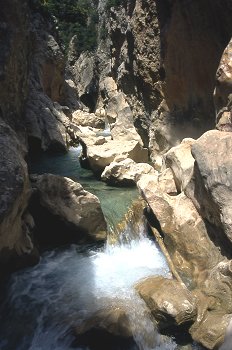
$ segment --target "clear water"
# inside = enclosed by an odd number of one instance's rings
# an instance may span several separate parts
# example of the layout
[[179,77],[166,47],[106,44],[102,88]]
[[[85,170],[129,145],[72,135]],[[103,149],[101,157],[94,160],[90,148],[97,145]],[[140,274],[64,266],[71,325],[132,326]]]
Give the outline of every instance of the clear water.
[[45,253],[37,266],[15,273],[10,280],[6,290],[5,300],[0,309],[0,350],[7,350],[59,350],[71,349],[73,339],[72,328],[79,325],[94,312],[103,308],[109,308],[113,306],[120,306],[124,308],[130,320],[132,329],[137,343],[140,349],[175,349],[177,345],[171,340],[163,340],[155,331],[144,302],[138,297],[133,286],[141,279],[155,274],[169,275],[168,268],[165,260],[153,242],[144,236],[142,225],[137,239],[128,244],[107,246],[98,251],[84,248],[73,245],[64,249],[57,250]]
[[125,213],[131,205],[132,201],[138,198],[138,192],[136,188],[118,188],[109,186],[102,182],[96,180],[91,170],[82,169],[78,159],[81,151],[81,147],[71,147],[67,154],[52,155],[46,154],[39,155],[36,160],[35,157],[29,168],[30,172],[39,174],[48,173],[65,176],[81,183],[86,190],[94,194],[99,198],[105,217],[110,225],[115,225],[123,219]]
[[[114,244],[107,244],[100,249],[92,246],[83,246],[73,245],[44,253],[39,264],[34,267],[14,273],[3,290],[0,289],[2,300],[0,304],[0,350],[69,350],[73,349],[88,350],[88,347],[78,348],[72,345],[75,338],[73,331],[74,327],[78,327],[98,310],[119,306],[124,309],[129,319],[132,331],[139,350],[169,350],[180,349],[173,340],[160,336],[155,329],[146,306],[136,292],[134,286],[137,282],[149,276],[160,275],[170,277],[167,263],[153,241],[146,236],[146,229],[142,222],[138,225],[133,225],[130,221]],[[68,154],[54,157],[43,156],[39,162],[31,165],[32,171],[39,173],[48,172],[70,177],[81,182],[85,188],[100,196],[106,216],[114,221],[120,221],[131,204],[132,200],[138,196],[137,191],[132,189],[119,189],[111,188],[95,180],[90,172],[81,169],[77,161],[79,149],[71,149]]]

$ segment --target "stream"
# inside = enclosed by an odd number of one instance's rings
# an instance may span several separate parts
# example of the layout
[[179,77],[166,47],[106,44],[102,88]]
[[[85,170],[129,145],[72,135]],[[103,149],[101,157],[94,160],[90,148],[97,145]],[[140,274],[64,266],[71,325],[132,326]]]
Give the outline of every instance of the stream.
[[[87,346],[74,345],[76,337],[73,330],[99,310],[109,309],[113,307],[121,307],[127,313],[135,342],[126,346],[114,347],[118,350],[169,350],[180,349],[173,339],[159,335],[155,329],[145,304],[135,291],[134,286],[138,281],[152,275],[162,275],[170,278],[169,270],[165,260],[154,241],[147,237],[146,226],[142,220],[136,226],[129,219],[128,223],[118,235],[118,239],[113,244],[108,242],[102,248],[92,245],[72,245],[45,252],[42,256],[39,264],[34,267],[27,268],[13,274],[5,287],[1,292],[3,301],[0,305],[0,350],[67,350],[71,349],[88,350]],[[138,197],[138,193],[135,189],[113,188],[95,180],[91,172],[80,168],[77,158],[79,152],[79,148],[72,148],[67,155],[50,156],[44,155],[31,166],[31,171],[39,173],[49,172],[69,177],[81,183],[85,189],[97,195],[101,202],[103,210],[112,231],[122,219],[134,200]],[[194,346],[189,347],[193,350],[198,348]]]

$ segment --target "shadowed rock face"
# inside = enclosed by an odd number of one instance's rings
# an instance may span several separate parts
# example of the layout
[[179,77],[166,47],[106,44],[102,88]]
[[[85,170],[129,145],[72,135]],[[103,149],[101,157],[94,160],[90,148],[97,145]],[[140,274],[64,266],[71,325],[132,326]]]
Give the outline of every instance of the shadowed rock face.
[[231,20],[232,6],[231,1],[226,1],[222,2],[218,0],[213,1],[184,1],[178,0],[172,1],[166,0],[166,1],[156,0],[160,25],[161,41],[162,66],[165,73],[165,82],[164,93],[167,104],[171,113],[174,117],[176,121],[192,122],[195,127],[199,129],[207,129],[214,125],[215,116],[213,100],[213,92],[215,85],[215,75],[222,53],[230,39],[232,32],[232,25]]
[[26,149],[26,142],[25,125],[23,119],[23,109],[27,95],[30,42],[30,37],[28,29],[29,25],[29,10],[27,1],[23,1],[1,2],[0,25],[0,277],[3,272],[37,261],[38,256],[34,256],[34,249],[32,241],[31,232],[33,225],[33,220],[28,224],[27,202],[30,194],[30,186],[27,173],[27,166],[24,160]]
[[24,126],[22,113],[27,95],[29,62],[28,58],[30,53],[30,37],[28,29],[29,27],[29,9],[26,0],[19,1],[13,0],[10,4],[1,0],[0,27],[0,110],[0,117],[14,129],[17,131],[23,141],[25,136],[24,133]]

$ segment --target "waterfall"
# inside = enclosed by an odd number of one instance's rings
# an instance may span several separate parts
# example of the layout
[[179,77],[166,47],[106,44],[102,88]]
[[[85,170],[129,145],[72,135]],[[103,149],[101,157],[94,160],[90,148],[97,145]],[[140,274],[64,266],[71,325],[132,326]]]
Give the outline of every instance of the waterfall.
[[161,275],[169,277],[169,271],[166,261],[154,242],[147,237],[147,229],[142,217],[142,211],[143,203],[140,199],[130,205],[139,196],[135,189],[121,189],[113,188],[95,180],[91,172],[81,169],[77,161],[79,149],[73,147],[67,155],[52,156],[46,155],[31,170],[37,173],[49,172],[65,176],[69,176],[75,180],[80,181],[84,188],[99,196],[106,217],[109,223],[110,231],[107,242],[104,247],[99,248],[91,245],[82,246],[74,245],[43,253],[39,265],[14,273],[2,293],[2,301],[0,305],[0,350],[69,350],[73,349],[88,350],[87,347],[72,347],[76,337],[73,332],[73,328],[79,328],[99,310],[110,310],[115,307],[119,307],[124,310],[129,320],[131,329],[137,347],[120,348],[120,350],[170,350],[179,349],[173,340],[158,334],[151,319],[150,313],[145,304],[135,290],[134,285],[140,280],[152,275]]
[[[71,329],[80,325],[97,310],[119,306],[124,309],[130,321],[135,340],[139,349],[147,350],[154,349],[166,349],[171,350],[176,348],[176,344],[171,340],[163,339],[156,331],[145,304],[136,293],[133,285],[141,279],[151,275],[169,275],[168,267],[164,258],[154,243],[146,237],[144,225],[140,222],[137,226],[137,238],[129,239],[128,225],[120,234],[121,238],[113,244],[108,244],[102,249],[94,249],[90,246],[84,247],[73,245],[64,249],[58,249],[51,252],[46,252],[37,266],[15,273],[9,282],[6,293],[5,300],[0,309],[0,349],[5,350],[23,350],[27,349],[34,350],[62,350],[71,349],[70,345],[74,338]],[[123,240],[124,233],[128,239]]]

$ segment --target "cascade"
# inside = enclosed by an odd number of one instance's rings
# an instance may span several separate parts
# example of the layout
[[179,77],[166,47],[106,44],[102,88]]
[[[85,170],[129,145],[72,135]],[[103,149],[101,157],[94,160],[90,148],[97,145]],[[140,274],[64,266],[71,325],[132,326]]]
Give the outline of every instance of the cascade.
[[[89,171],[77,169],[76,156],[80,150],[72,148],[68,155],[53,157],[53,163],[48,159],[43,158],[40,164],[41,168],[34,166],[33,171],[40,172],[48,171],[76,178],[85,183],[86,187],[92,190],[96,184],[95,191],[99,194],[103,191],[102,205],[111,228],[107,242],[104,247],[71,245],[43,253],[39,265],[14,273],[3,292],[3,301],[0,305],[0,350],[67,350],[71,349],[88,350],[88,346],[74,343],[78,337],[73,330],[82,328],[85,323],[100,311],[118,309],[123,310],[129,321],[129,325],[134,339],[133,343],[118,345],[114,350],[170,350],[179,349],[173,339],[159,335],[155,328],[146,305],[136,292],[134,287],[137,282],[149,276],[156,275],[170,276],[168,266],[163,256],[154,242],[147,237],[147,228],[141,217],[141,200],[135,202],[125,216],[122,215],[138,195],[135,190],[115,189],[100,183],[100,189],[98,182],[91,177]],[[118,207],[120,203],[124,208]],[[115,209],[110,213],[111,208]]]

